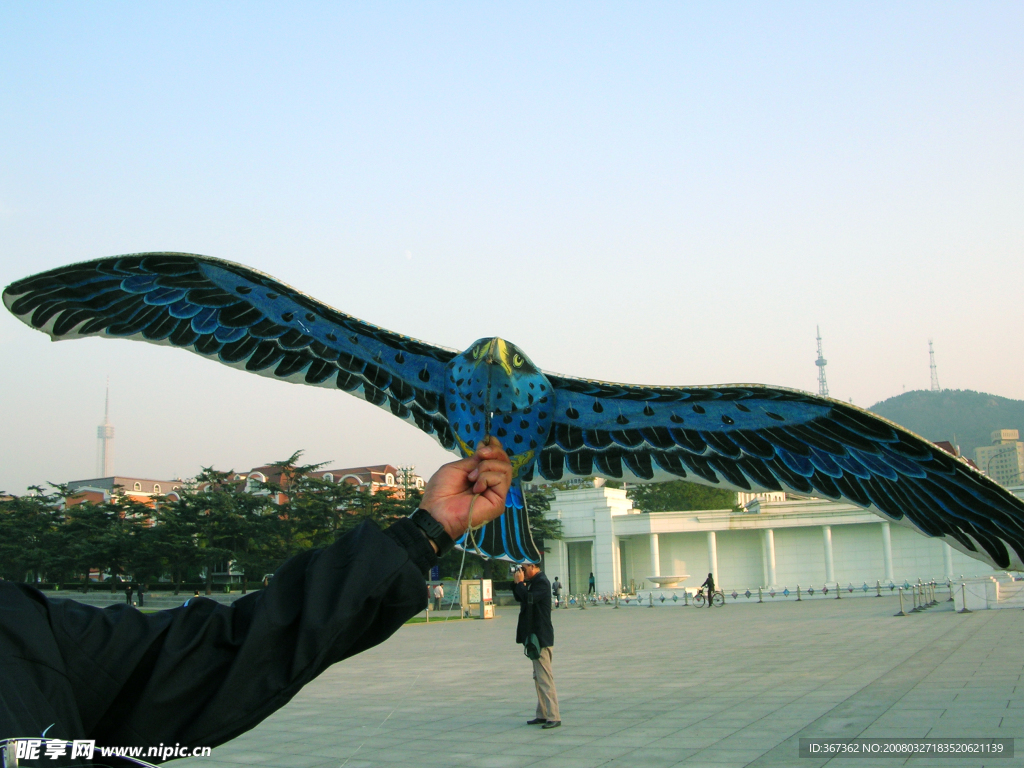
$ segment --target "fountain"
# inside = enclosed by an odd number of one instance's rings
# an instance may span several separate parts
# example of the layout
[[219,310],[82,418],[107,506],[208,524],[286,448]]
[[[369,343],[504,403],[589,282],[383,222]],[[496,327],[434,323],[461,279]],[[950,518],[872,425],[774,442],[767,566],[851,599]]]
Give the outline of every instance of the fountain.
[[684,581],[690,577],[687,573],[683,575],[672,575],[650,576],[646,577],[647,581],[657,584],[659,588],[671,588],[676,586],[679,582]]

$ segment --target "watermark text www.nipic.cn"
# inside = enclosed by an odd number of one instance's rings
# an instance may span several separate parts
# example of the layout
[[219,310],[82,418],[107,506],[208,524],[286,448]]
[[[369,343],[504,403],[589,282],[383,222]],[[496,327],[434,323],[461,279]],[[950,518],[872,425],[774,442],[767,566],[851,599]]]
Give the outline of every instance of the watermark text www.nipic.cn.
[[[95,757],[113,757],[154,758],[162,761],[174,758],[193,757],[207,757],[211,755],[212,747],[189,747],[178,744],[144,747],[138,746],[132,747],[96,746],[94,740],[77,740],[69,741],[57,739],[39,738],[41,739],[18,739],[16,743],[15,753],[19,761],[28,761],[63,758],[91,760]],[[13,740],[8,744],[8,749],[15,744]]]

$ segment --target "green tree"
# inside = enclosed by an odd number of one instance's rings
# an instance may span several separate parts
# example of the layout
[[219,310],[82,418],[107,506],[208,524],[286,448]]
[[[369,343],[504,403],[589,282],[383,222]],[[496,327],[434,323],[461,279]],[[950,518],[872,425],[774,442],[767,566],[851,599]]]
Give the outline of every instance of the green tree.
[[59,489],[55,492],[49,492],[40,487],[31,487],[32,495],[8,498],[0,502],[0,576],[11,581],[33,581],[43,578],[54,563],[53,557],[56,534],[63,519],[60,509],[62,499]]
[[634,502],[634,506],[644,512],[679,511],[726,509],[734,508],[736,504],[735,492],[714,488],[684,481],[672,481],[668,482],[638,485],[631,485],[627,491],[627,496]]
[[[163,571],[171,576],[175,595],[179,594],[181,585],[189,571],[199,565],[198,544],[192,504],[165,500],[159,507],[156,513],[157,523],[154,527],[155,540],[152,548],[162,567]],[[184,498],[191,492],[185,491],[179,495]]]

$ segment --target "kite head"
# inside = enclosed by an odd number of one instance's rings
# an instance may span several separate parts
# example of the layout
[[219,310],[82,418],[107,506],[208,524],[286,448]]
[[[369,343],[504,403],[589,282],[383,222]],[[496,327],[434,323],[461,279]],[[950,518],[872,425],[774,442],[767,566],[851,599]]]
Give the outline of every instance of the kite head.
[[509,455],[524,455],[545,444],[550,429],[553,395],[547,378],[516,345],[496,337],[479,339],[465,351],[451,360],[446,368],[446,399],[450,424],[465,453],[472,453],[467,448],[488,435],[496,435]]

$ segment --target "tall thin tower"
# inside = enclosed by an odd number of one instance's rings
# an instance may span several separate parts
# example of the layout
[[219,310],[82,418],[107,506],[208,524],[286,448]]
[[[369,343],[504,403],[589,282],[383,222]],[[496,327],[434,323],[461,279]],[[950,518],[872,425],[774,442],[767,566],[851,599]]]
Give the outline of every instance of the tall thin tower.
[[826,377],[825,368],[827,361],[823,356],[822,347],[822,338],[820,334],[820,326],[817,326],[817,351],[818,355],[815,363],[818,367],[819,372],[818,376],[819,394],[827,397],[829,393]]
[[106,391],[104,423],[97,427],[97,477],[113,477],[113,448],[114,428],[109,421],[109,379],[108,379]]
[[931,382],[930,387],[931,391],[941,391],[941,389],[938,378],[933,346],[933,342],[930,338],[928,343],[929,347],[930,371]]

